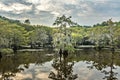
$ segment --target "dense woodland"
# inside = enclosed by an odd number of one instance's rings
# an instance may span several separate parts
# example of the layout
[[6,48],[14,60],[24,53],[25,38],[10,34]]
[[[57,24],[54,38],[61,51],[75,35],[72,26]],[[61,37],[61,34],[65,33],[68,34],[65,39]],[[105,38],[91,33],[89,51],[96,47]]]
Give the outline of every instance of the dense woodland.
[[[64,16],[58,17],[56,19],[54,24],[54,27],[52,27],[41,25],[31,25],[29,19],[25,20],[24,23],[20,22],[19,20],[15,20],[9,19],[5,17],[0,16],[0,48],[3,49],[7,48],[9,49],[13,49],[32,48],[55,48],[59,47],[63,48],[63,42],[64,44],[64,48],[71,49],[74,47],[75,49],[77,46],[84,45],[93,45],[97,47],[108,47],[113,46],[111,47],[119,48],[120,46],[120,22],[113,22],[112,19],[110,19],[101,23],[96,24],[92,26],[81,26],[71,21],[71,16],[69,17],[67,17],[63,15]],[[68,26],[70,27],[67,27]],[[68,45],[70,46],[67,46]]]

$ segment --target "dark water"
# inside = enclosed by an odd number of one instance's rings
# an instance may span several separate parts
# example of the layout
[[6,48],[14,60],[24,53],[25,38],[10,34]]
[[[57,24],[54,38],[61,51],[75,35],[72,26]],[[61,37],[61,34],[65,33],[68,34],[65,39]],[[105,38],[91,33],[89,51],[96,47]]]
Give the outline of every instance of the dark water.
[[[120,80],[120,53],[118,52],[116,52],[112,53],[111,51],[107,50],[98,51],[90,50],[79,50],[81,51],[77,51],[74,53],[69,55],[67,58],[63,59],[64,58],[59,59],[58,54],[57,56],[55,52],[44,51],[40,52],[18,52],[17,54],[13,55],[2,56],[1,60],[0,61],[0,80]],[[54,54],[56,55],[51,55]],[[50,53],[52,54],[49,54]]]

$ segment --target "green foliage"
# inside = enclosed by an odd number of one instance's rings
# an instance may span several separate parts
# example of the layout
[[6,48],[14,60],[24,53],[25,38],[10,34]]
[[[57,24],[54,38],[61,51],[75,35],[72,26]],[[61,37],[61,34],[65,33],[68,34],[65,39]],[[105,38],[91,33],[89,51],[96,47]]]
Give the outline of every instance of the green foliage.
[[0,49],[0,52],[4,54],[12,54],[13,52],[13,50],[9,48],[2,48],[4,49]]
[[[75,46],[79,43],[81,44],[86,41],[88,41],[95,44],[96,46],[100,46],[104,47],[107,46],[111,46],[120,47],[120,22],[112,22],[112,20],[110,19],[107,21],[102,22],[101,25],[96,25],[93,27],[81,27],[76,23],[72,21],[71,20],[71,16],[67,17],[64,15],[60,17],[57,17],[54,23],[52,23],[58,27],[52,28],[47,26],[39,25],[33,25],[21,23],[21,22],[17,20],[13,20],[3,17],[0,16],[0,47],[3,48],[13,48],[14,43],[17,47],[27,45],[33,44],[38,46],[46,44],[48,45],[49,44],[53,45],[56,49],[56,47],[58,48],[67,49],[71,51],[73,51]],[[30,23],[29,19],[24,21]]]
[[20,23],[19,25],[18,23],[19,26],[24,27],[26,31],[30,31],[34,30],[34,26],[33,25]]
[[41,45],[43,45],[47,43],[51,43],[50,42],[49,38],[50,40],[50,36],[52,36],[52,29],[48,27],[44,26],[33,26],[35,27],[34,30],[30,31],[29,31],[28,35],[29,33],[29,43],[34,44],[36,44],[40,46]]
[[70,20],[71,16],[67,17],[64,15],[60,17],[57,17],[57,18],[53,24],[53,25],[57,25],[59,27],[55,30],[57,30],[53,36],[54,38],[53,42],[54,40],[53,44],[54,42],[55,47],[60,48],[58,49],[68,50],[69,52],[74,50],[74,48],[72,44],[73,39],[72,41],[71,30],[70,31],[69,27],[74,25],[75,24],[72,20],[71,22],[71,18]]
[[24,27],[19,26],[18,24],[12,23],[8,21],[5,21],[1,19],[0,22],[0,47],[7,48],[12,48],[12,45],[16,44],[16,46],[19,46],[24,45],[27,43],[26,40],[27,42],[26,37],[25,35],[27,34],[27,32]]
[[65,48],[66,51],[67,49],[69,53],[74,53],[75,51],[75,49],[73,45],[67,45]]

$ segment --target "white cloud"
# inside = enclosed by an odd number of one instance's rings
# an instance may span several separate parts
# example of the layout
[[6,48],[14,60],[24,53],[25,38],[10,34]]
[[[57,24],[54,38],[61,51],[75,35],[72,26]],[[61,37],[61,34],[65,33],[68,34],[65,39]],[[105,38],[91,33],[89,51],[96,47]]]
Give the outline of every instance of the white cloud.
[[1,3],[0,4],[0,11],[4,11],[9,12],[7,11],[12,11],[13,9]]
[[80,4],[79,3],[80,0],[61,0],[61,3],[67,4],[71,5],[69,4],[74,5]]
[[47,1],[43,0],[40,0],[40,3],[36,5],[36,9],[40,12],[41,11],[48,11],[52,13],[50,14],[54,14],[56,16],[61,15],[59,14],[63,13],[64,10],[65,12],[63,4],[60,3],[55,1],[56,0],[50,1],[52,0],[45,0]]
[[94,14],[94,10],[91,5],[91,4],[88,3],[90,2],[84,2],[80,3],[77,7],[76,5],[77,10],[78,10],[76,14],[78,15],[76,16],[82,17],[80,16],[85,17],[90,16]]
[[[96,3],[106,3],[111,0],[93,0],[93,2],[96,2]],[[92,1],[92,0],[91,0]]]
[[22,13],[22,12],[31,10],[32,6],[28,6],[23,4],[18,3],[14,3],[10,5],[6,5],[2,3],[0,3],[0,11],[11,12],[18,14]]
[[65,10],[64,6],[65,4],[70,5],[74,5],[78,4],[78,0],[63,0],[65,1],[59,0],[28,0],[25,2],[29,2],[35,5],[36,11],[35,9],[36,14],[40,14],[41,11],[47,11],[54,15],[54,16],[58,16],[64,14],[70,14],[71,10]]
[[54,11],[50,13],[54,15],[55,15],[55,17],[59,16],[61,14],[59,13]]
[[[54,20],[57,17],[55,16],[60,16],[64,14],[64,15],[68,16],[72,16],[72,20],[73,19],[77,22],[86,25],[87,23],[87,25],[95,23],[104,21],[105,19],[110,17],[114,17],[114,19],[119,20],[120,18],[119,13],[120,15],[120,5],[119,7],[120,1],[116,0],[11,0],[13,2],[8,4],[8,2],[9,0],[0,0],[0,15],[3,15],[8,17],[12,17],[17,19],[17,18],[22,16],[22,18],[25,17],[30,18],[33,23],[40,23],[49,24],[51,25]],[[16,15],[16,16],[12,14],[11,13],[17,14]],[[21,14],[21,13],[25,13],[26,14]],[[50,20],[48,19],[51,18]]]
[[50,7],[50,3],[49,5],[45,4],[40,4],[36,6],[36,9],[40,11],[49,11],[49,8],[52,7],[52,4]]
[[39,4],[41,0],[27,0],[25,1],[33,4]]

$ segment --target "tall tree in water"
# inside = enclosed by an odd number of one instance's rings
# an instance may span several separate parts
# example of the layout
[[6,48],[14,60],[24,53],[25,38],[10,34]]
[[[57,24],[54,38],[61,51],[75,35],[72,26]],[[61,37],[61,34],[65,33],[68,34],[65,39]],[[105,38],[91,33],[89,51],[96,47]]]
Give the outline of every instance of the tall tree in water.
[[116,31],[115,26],[117,26],[113,23],[112,19],[110,19],[106,22],[108,22],[109,31],[108,32],[110,33],[108,33],[110,37],[110,42],[111,48],[114,48],[115,46],[114,47],[115,43],[115,38],[116,40],[114,32]]
[[71,20],[71,16],[67,17],[64,15],[60,16],[62,17],[57,17],[54,23],[53,24],[53,25],[57,25],[58,29],[58,32],[54,34],[54,43],[57,48],[58,46],[58,49],[62,50],[63,54],[68,54],[69,50],[71,53],[71,49],[73,52],[74,47],[73,49],[72,42],[71,32],[69,28],[71,26],[73,26],[77,24],[72,21]]

